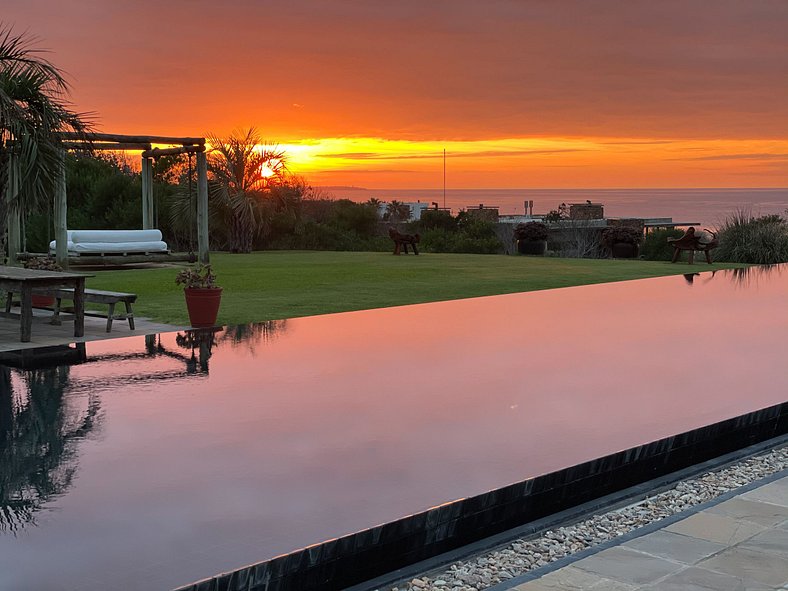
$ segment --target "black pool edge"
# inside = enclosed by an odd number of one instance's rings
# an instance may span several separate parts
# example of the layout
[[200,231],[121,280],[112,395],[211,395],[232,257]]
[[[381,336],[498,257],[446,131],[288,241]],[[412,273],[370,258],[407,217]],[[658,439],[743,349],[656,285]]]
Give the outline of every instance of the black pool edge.
[[563,513],[564,522],[573,512],[597,510],[610,495],[642,484],[642,493],[653,490],[652,481],[681,471],[692,470],[721,457],[788,434],[788,401],[773,406],[612,454],[472,497],[452,502],[372,528],[327,541],[278,557],[180,587],[175,591],[287,591],[336,590],[348,588],[367,589],[373,580],[401,573],[395,580],[406,578],[404,568],[456,551],[468,553],[468,546],[483,540],[496,545],[515,528],[537,531],[537,520],[552,519]]
[[[703,462],[602,497],[481,540],[347,588],[342,591],[367,591],[394,586],[424,574],[444,568],[451,564],[501,547],[517,539],[535,535],[545,531],[576,523],[591,515],[610,511],[633,504],[672,488],[679,482],[713,471],[717,471],[747,458],[763,454],[770,450],[788,445],[788,435],[783,435]],[[664,527],[742,493],[788,475],[788,468],[727,492],[713,499],[577,553],[568,556],[492,587],[487,591],[499,591],[536,579],[585,557]]]

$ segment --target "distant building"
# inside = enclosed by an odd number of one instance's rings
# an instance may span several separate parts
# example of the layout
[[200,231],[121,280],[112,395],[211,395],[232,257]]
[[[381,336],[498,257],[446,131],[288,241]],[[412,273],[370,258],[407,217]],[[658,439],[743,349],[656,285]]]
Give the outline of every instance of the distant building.
[[604,219],[604,206],[600,203],[592,203],[590,200],[585,203],[580,203],[570,204],[569,218],[573,220],[583,220]]
[[468,216],[477,219],[497,223],[499,220],[499,207],[495,206],[486,206],[483,204],[479,204],[478,208],[468,208],[466,212]]

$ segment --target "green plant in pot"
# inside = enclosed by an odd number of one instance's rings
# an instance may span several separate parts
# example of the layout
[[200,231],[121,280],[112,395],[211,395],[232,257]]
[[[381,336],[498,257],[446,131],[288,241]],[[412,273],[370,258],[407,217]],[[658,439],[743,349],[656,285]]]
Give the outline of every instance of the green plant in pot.
[[517,241],[518,252],[521,254],[542,255],[546,252],[547,246],[547,240],[550,232],[548,226],[540,222],[528,222],[519,224],[514,228],[514,236]]
[[193,327],[198,328],[211,327],[215,325],[221,301],[222,289],[215,284],[216,278],[209,264],[200,264],[180,271],[176,278],[176,284],[184,286],[184,291],[190,322]]
[[624,226],[621,225],[609,227],[603,231],[602,237],[605,244],[610,250],[613,258],[637,258],[639,254],[639,246],[643,238],[642,232],[637,229],[630,226]]
[[[24,268],[33,270],[59,272],[63,271],[62,267],[51,257],[32,257],[24,261]],[[31,298],[33,307],[45,308],[53,306],[55,302],[55,297],[33,293]]]

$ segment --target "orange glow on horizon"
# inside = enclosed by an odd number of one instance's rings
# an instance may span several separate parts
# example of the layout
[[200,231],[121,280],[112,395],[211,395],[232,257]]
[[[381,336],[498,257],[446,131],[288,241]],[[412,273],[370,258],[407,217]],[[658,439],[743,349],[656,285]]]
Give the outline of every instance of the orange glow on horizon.
[[447,150],[447,169],[451,186],[459,188],[622,187],[788,187],[788,140],[705,140],[634,138],[509,138],[479,141],[411,141],[366,137],[284,140],[279,146],[286,152],[290,171],[303,176],[312,184],[391,188],[439,186],[442,181],[443,149]]

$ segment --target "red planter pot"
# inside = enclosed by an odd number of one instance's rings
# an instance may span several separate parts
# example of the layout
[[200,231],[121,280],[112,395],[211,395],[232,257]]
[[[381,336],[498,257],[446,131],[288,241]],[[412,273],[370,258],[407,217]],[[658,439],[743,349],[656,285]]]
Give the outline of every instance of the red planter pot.
[[50,296],[31,294],[32,304],[33,307],[42,308],[46,308],[54,306],[55,302],[55,297]]
[[215,325],[220,305],[222,292],[222,288],[185,288],[184,291],[189,316],[192,327],[199,328],[211,327]]
[[635,244],[617,242],[611,245],[611,253],[613,258],[637,258],[639,255],[639,246]]

